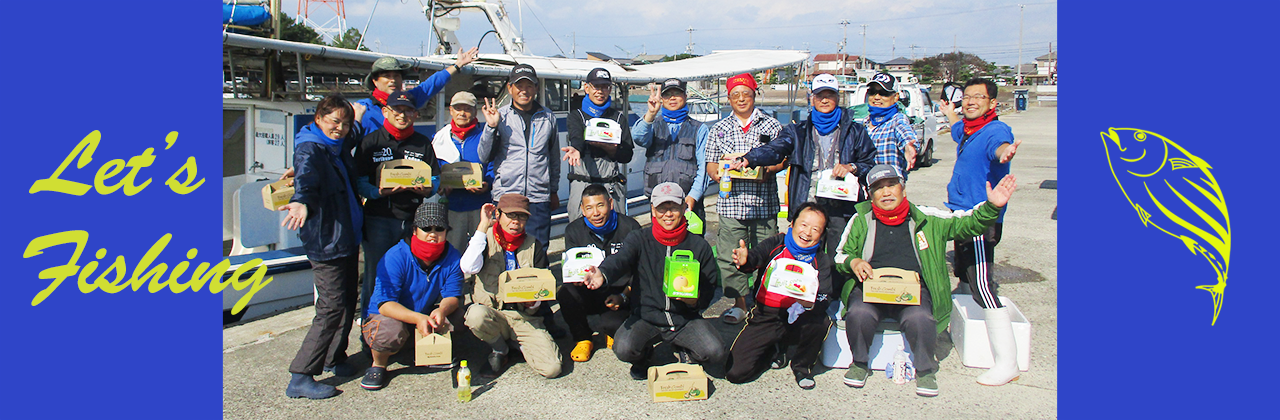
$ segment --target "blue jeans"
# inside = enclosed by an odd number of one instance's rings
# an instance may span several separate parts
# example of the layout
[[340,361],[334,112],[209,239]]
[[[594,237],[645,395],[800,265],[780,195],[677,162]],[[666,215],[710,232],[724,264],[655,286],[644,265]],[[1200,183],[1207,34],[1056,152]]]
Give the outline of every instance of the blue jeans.
[[626,320],[615,335],[614,352],[618,359],[624,362],[643,364],[647,362],[654,345],[661,341],[669,341],[673,346],[689,350],[692,361],[701,365],[721,363],[728,354],[719,334],[707,319],[690,320],[683,326],[677,329],[654,326],[635,315]]
[[526,224],[526,232],[541,242],[545,246],[549,245],[550,232],[551,207],[549,202],[538,203],[530,202],[530,216]]
[[404,238],[407,231],[411,226],[410,221],[374,216],[366,216],[364,221],[365,239],[363,243],[364,253],[364,270],[360,295],[361,320],[368,316],[368,305],[375,286],[378,264],[387,251],[399,241]]

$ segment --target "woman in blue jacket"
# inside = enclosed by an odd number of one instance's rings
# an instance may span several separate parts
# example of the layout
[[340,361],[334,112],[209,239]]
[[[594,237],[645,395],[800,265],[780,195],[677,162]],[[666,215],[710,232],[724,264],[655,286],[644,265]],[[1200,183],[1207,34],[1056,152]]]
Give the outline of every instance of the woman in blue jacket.
[[296,175],[294,184],[295,192],[289,203],[278,209],[288,211],[284,225],[293,230],[298,229],[315,276],[316,297],[315,316],[302,345],[289,368],[292,377],[285,394],[292,398],[322,399],[338,395],[333,386],[316,382],[313,377],[325,370],[340,376],[354,376],[357,370],[344,362],[357,299],[358,252],[361,237],[362,213],[351,181],[354,167],[350,153],[342,153],[344,141],[351,141],[354,112],[352,106],[343,98],[332,96],[324,99],[317,106],[315,121],[300,130],[295,137],[294,168]]

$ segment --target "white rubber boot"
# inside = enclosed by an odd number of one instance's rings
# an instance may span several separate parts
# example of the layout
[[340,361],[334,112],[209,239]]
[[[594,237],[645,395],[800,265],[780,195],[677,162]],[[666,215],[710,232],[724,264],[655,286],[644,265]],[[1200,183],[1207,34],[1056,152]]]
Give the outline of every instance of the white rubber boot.
[[1017,350],[1015,342],[1008,307],[992,309],[984,309],[985,321],[991,349],[993,354],[994,366],[986,372],[977,377],[977,382],[983,385],[994,386],[1000,386],[1017,379],[1020,373],[1017,364]]

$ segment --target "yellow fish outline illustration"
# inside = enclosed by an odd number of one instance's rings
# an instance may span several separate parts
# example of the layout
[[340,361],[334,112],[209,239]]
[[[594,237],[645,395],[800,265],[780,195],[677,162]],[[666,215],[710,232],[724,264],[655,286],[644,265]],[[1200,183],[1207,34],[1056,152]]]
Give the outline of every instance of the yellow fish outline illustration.
[[[1150,226],[1178,239],[1193,253],[1205,257],[1217,275],[1217,284],[1196,286],[1212,294],[1214,308],[1211,325],[1215,325],[1221,310],[1230,260],[1231,234],[1229,213],[1220,187],[1207,162],[1166,138],[1153,132],[1132,128],[1111,128],[1101,134],[1110,170],[1126,199],[1135,210],[1144,226]],[[1205,199],[1221,217],[1221,222],[1192,199]],[[1131,139],[1123,139],[1117,131],[1133,133]],[[1136,157],[1124,157],[1121,153],[1134,154],[1134,148],[1142,152]],[[1185,187],[1189,185],[1199,196],[1187,190],[1180,191],[1174,186]],[[1147,204],[1158,211],[1154,214],[1142,205]],[[1157,155],[1159,164],[1151,168],[1151,162],[1156,162]],[[1167,197],[1161,202],[1160,195]],[[1126,183],[1133,189],[1126,189]]]

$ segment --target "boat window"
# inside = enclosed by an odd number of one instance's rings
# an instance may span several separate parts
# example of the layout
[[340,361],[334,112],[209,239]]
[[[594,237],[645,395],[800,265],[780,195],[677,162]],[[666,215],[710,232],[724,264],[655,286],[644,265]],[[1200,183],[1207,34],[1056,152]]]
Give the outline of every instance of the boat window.
[[921,94],[920,96],[922,103],[926,109],[933,109],[933,104],[931,99],[929,96],[927,91],[921,88]]
[[544,79],[544,95],[545,105],[553,111],[567,111],[569,108],[569,100],[568,91],[565,80],[556,80]]
[[241,175],[245,174],[246,160],[245,150],[246,110],[223,110],[223,177]]

